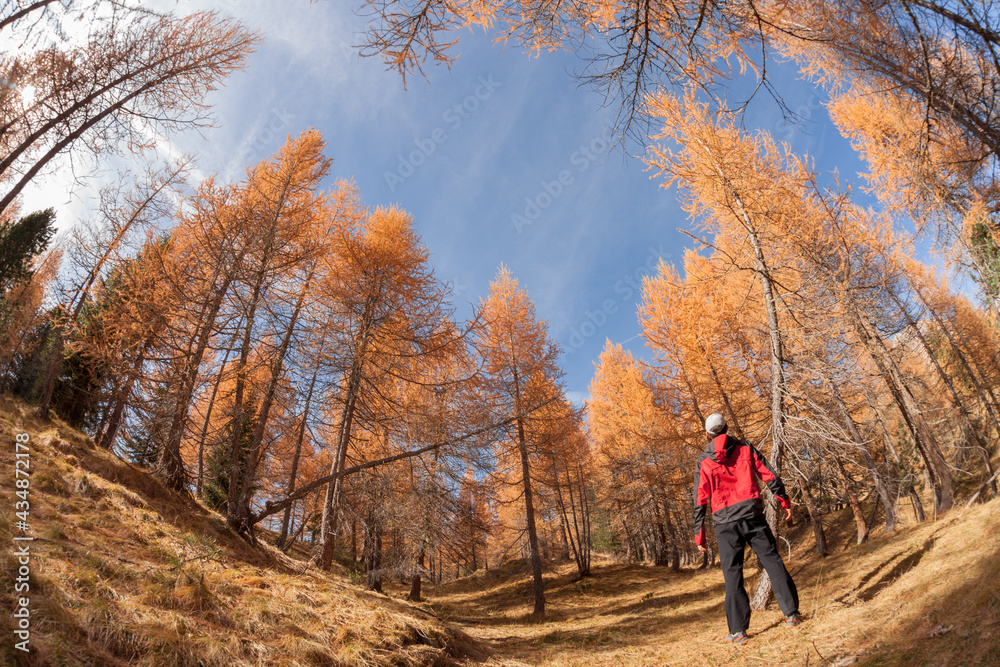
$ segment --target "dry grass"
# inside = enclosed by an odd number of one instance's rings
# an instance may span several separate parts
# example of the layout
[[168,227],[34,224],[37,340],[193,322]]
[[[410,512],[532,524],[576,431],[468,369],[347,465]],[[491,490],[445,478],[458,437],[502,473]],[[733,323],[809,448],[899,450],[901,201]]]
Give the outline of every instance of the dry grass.
[[937,522],[906,527],[893,536],[881,535],[861,547],[844,544],[853,537],[849,512],[831,526],[830,535],[841,536],[837,552],[823,560],[811,556],[812,538],[803,525],[788,535],[796,548],[788,565],[795,575],[806,620],[798,629],[787,629],[776,606],[752,616],[749,643],[736,647],[726,644],[722,576],[718,568],[702,571],[683,569],[677,573],[661,568],[617,564],[606,560],[595,564],[592,577],[577,581],[573,565],[551,565],[546,576],[547,619],[541,623],[530,619],[530,580],[522,564],[467,578],[431,591],[438,614],[487,642],[495,652],[488,665],[511,667],[523,665],[624,665],[927,665],[1000,665],[1000,500],[966,510],[955,510]]
[[[822,561],[810,555],[811,535],[803,525],[788,535],[795,547],[789,564],[799,585],[805,623],[798,629],[786,629],[776,608],[753,615],[750,642],[737,648],[726,644],[721,572],[622,565],[609,560],[597,560],[592,577],[577,581],[571,564],[550,565],[546,577],[548,616],[541,622],[530,619],[530,575],[522,562],[437,587],[425,586],[431,602],[416,606],[400,600],[407,590],[388,581],[390,597],[367,593],[341,574],[323,574],[306,567],[304,550],[286,556],[270,547],[252,548],[226,528],[224,520],[187,497],[167,491],[147,474],[94,447],[89,439],[59,424],[40,425],[21,404],[0,396],[0,465],[6,481],[0,485],[0,539],[9,545],[13,529],[13,434],[26,429],[32,436],[31,516],[34,554],[31,585],[32,653],[27,657],[12,650],[9,612],[0,619],[0,664],[90,666],[415,665],[482,664],[496,667],[522,665],[834,665],[854,658],[863,665],[1000,665],[1000,501],[952,512],[939,521],[906,527],[893,537],[880,535],[864,546],[851,546],[851,521],[847,514],[827,527],[836,552]],[[0,553],[0,607],[12,610],[15,563],[9,548]]]
[[[5,612],[0,623],[0,664],[92,666],[97,665],[179,666],[320,665],[446,665],[469,655],[485,657],[477,643],[420,608],[359,589],[342,576],[324,574],[268,546],[253,549],[227,528],[223,519],[186,496],[170,492],[147,473],[95,448],[90,439],[60,424],[39,424],[24,405],[0,396],[0,467],[6,480],[0,487],[0,541],[12,544],[14,434],[26,430],[31,436],[31,549],[31,653],[26,656],[12,648],[11,614]],[[12,610],[17,565],[9,548],[0,555],[0,608]]]

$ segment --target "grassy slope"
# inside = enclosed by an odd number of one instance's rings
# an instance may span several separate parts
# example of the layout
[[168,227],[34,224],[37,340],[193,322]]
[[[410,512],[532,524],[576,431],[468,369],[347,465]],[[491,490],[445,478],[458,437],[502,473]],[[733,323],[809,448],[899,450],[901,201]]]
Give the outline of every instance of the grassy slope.
[[[305,568],[304,552],[288,557],[270,547],[252,549],[228,530],[220,516],[159,486],[148,474],[92,447],[88,439],[63,427],[35,423],[24,406],[0,396],[0,541],[12,545],[14,433],[24,428],[32,437],[31,519],[35,559],[31,567],[32,652],[29,660],[12,650],[10,614],[16,563],[8,546],[0,557],[0,664],[105,665],[439,665],[486,659],[488,665],[828,665],[855,658],[866,665],[1000,665],[1000,501],[952,512],[939,521],[904,528],[895,536],[880,536],[859,547],[850,545],[850,517],[829,527],[835,553],[822,561],[811,557],[804,525],[789,535],[796,548],[789,563],[799,585],[806,622],[799,629],[786,629],[776,608],[753,615],[750,643],[736,648],[726,644],[721,571],[670,570],[598,561],[592,577],[578,582],[570,565],[553,565],[546,576],[549,617],[542,623],[530,622],[530,577],[521,562],[426,590],[433,603],[421,607],[363,591],[341,573],[326,575]],[[399,599],[406,591],[397,584],[390,592]]]
[[1000,499],[968,509],[954,510],[941,520],[904,528],[894,536],[880,536],[861,546],[842,546],[850,540],[850,517],[845,515],[830,531],[839,547],[833,555],[818,560],[808,553],[813,543],[802,525],[790,535],[797,547],[788,563],[798,584],[805,623],[797,629],[786,628],[777,607],[753,614],[748,644],[735,647],[726,643],[721,570],[671,572],[667,569],[599,562],[590,579],[576,580],[572,565],[553,566],[547,576],[547,622],[529,622],[531,592],[527,573],[512,565],[498,572],[481,573],[438,588],[433,605],[443,619],[452,620],[492,645],[495,652],[490,665],[758,665],[966,665],[973,666],[1000,665]]
[[[23,405],[0,396],[0,541],[4,545],[0,562],[0,664],[101,666],[130,665],[454,665],[453,657],[484,656],[478,644],[417,606],[366,592],[341,575],[324,575],[266,545],[254,550],[228,530],[223,519],[189,499],[167,491],[145,472],[93,447],[89,439],[63,426],[38,424]],[[13,649],[11,615],[17,566],[10,547],[14,531],[14,434],[23,430],[30,434],[31,467],[30,512],[33,557],[31,565],[31,652],[27,656]]]

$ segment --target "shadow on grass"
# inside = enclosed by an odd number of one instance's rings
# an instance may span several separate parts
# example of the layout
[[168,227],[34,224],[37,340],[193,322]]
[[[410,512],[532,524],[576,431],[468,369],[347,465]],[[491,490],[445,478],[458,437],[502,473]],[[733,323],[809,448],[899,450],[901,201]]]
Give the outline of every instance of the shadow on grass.
[[[968,556],[968,564],[961,562],[962,576],[930,590],[907,598],[907,605],[911,611],[906,622],[861,663],[865,665],[908,665],[921,666],[954,665],[1000,665],[1000,540],[994,521],[992,527],[984,526],[982,538],[952,558],[958,559]],[[907,556],[869,588],[866,592],[878,586],[880,591],[922,559],[933,542],[930,538],[920,550]],[[993,515],[1000,511],[1000,500],[993,500],[988,504]],[[925,576],[932,579],[939,576],[936,571]]]
[[[521,574],[515,581],[497,577],[502,589],[470,591],[468,585],[449,587],[441,593],[455,598],[438,598],[433,607],[447,620],[468,626],[489,629],[489,642],[497,654],[533,663],[543,654],[569,654],[580,650],[597,653],[660,642],[669,628],[702,628],[713,624],[724,628],[725,619],[722,607],[724,589],[721,574],[690,570],[675,572],[665,568],[630,565],[610,565],[595,568],[592,577],[579,579],[574,571],[546,578],[545,586],[548,611],[543,620],[530,616],[531,579]],[[667,594],[664,589],[672,585],[690,587],[692,579],[711,576],[691,592]]]
[[[612,650],[624,647],[634,647],[653,642],[659,642],[664,630],[656,630],[652,620],[647,616],[630,616],[622,620],[606,624],[588,624],[568,629],[555,629],[550,632],[531,637],[515,634],[491,638],[491,642],[500,654],[520,659],[537,658],[542,649],[577,649],[589,647],[599,647]],[[658,621],[665,626],[684,626],[691,625],[702,626],[719,623],[721,618],[724,627],[724,617],[720,616],[722,602],[717,600],[686,612],[667,615]]]
[[599,612],[601,616],[642,614],[648,611],[675,607],[685,603],[690,603],[692,598],[721,602],[724,595],[724,582],[720,582],[707,587],[697,594],[690,593],[671,595],[666,595],[646,598],[638,602],[619,606],[614,608]]
[[[532,604],[533,589],[530,577],[513,567],[508,576],[493,576],[494,586],[488,589],[462,584],[444,587],[436,593],[437,601],[434,606],[452,621],[484,626],[527,625],[564,620],[568,616],[579,618],[628,614],[639,614],[647,611],[677,606],[692,596],[683,594],[654,597],[650,592],[644,599],[613,607],[615,599],[625,595],[635,596],[645,591],[656,590],[666,582],[682,583],[698,576],[705,576],[704,572],[682,570],[675,572],[665,568],[641,567],[633,565],[614,565],[595,568],[591,577],[579,578],[575,572],[561,575],[547,575],[544,582],[546,599],[552,609],[542,620],[521,612]],[[589,600],[593,596],[594,605],[582,614],[577,608],[571,612],[558,609],[561,602],[571,599],[578,603]],[[723,587],[721,580],[706,589],[721,601]],[[441,600],[450,595],[465,595],[462,601]]]
[[864,587],[876,574],[884,571],[886,567],[902,554],[898,555],[864,577],[856,588],[858,599],[867,602],[874,598],[877,594],[897,580],[904,574],[919,564],[923,557],[935,542],[933,535],[918,549],[901,558],[892,568],[885,572],[870,586]]

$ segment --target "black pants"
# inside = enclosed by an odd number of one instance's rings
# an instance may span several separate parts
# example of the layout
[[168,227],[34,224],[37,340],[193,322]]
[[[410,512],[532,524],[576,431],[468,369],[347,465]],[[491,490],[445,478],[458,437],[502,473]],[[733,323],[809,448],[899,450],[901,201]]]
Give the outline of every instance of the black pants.
[[786,616],[798,612],[798,596],[795,584],[785,567],[776,547],[775,538],[764,518],[762,516],[728,523],[716,524],[715,531],[725,582],[725,609],[730,633],[746,631],[749,625],[751,613],[749,598],[745,589],[743,572],[745,545],[749,543],[769,576],[779,607]]

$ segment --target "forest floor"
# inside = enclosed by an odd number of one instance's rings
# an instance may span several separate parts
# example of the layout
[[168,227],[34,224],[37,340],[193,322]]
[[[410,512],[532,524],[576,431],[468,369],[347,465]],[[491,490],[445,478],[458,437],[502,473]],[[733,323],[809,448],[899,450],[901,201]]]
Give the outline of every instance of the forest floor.
[[[579,580],[571,563],[546,563],[546,618],[531,619],[531,583],[523,561],[437,586],[425,585],[425,603],[406,603],[403,583],[388,582],[385,596],[365,591],[341,566],[326,574],[308,566],[305,549],[285,555],[264,542],[254,549],[228,529],[223,518],[186,496],[166,491],[149,473],[94,447],[90,439],[60,424],[39,424],[24,405],[0,395],[0,543],[0,665],[204,666],[309,665],[357,666],[480,665],[487,667],[534,665],[1000,665],[1000,500],[952,511],[941,518],[852,546],[849,516],[829,518],[831,555],[821,560],[810,554],[811,538],[804,523],[787,532],[793,548],[788,564],[798,583],[805,621],[798,629],[785,628],[776,608],[754,614],[748,643],[737,647],[724,643],[723,585],[720,569],[678,571],[595,558],[592,576]],[[30,456],[30,608],[31,650],[26,654],[14,649],[17,562],[15,545],[15,433],[28,432]]]
[[[862,545],[850,544],[850,511],[827,527],[835,552],[820,560],[810,553],[813,543],[803,524],[788,534],[797,547],[786,562],[797,583],[804,621],[798,628],[787,628],[776,604],[752,616],[748,642],[737,647],[725,642],[724,587],[719,567],[700,570],[617,564],[606,560],[595,563],[590,577],[580,579],[573,564],[550,565],[545,576],[546,618],[540,622],[532,619],[530,574],[522,562],[461,579],[431,590],[433,608],[442,619],[456,624],[491,648],[493,655],[487,665],[510,667],[525,665],[586,665],[591,667],[619,665],[859,665],[1000,666],[1000,499],[965,509],[955,509],[939,520],[905,527],[894,534],[879,536]],[[757,570],[754,559],[747,559],[748,590],[752,592]]]

